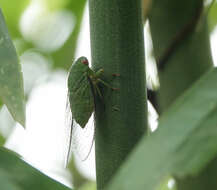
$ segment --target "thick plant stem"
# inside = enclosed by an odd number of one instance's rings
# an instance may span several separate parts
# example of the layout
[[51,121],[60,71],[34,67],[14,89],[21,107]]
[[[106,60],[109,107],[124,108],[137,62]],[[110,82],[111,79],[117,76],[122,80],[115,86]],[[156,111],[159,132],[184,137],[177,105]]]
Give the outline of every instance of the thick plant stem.
[[190,1],[186,0],[182,1],[166,0],[153,0],[150,16],[150,24],[155,56],[158,61],[164,59],[163,68],[161,62],[157,63],[161,65],[159,65],[160,90],[158,95],[158,99],[160,107],[160,111],[162,112],[180,95],[189,87],[204,73],[212,66],[212,60],[210,50],[209,35],[205,17],[203,10],[203,0],[194,0]]
[[[106,81],[110,82],[112,86],[120,90],[112,90],[103,87],[103,103],[99,100],[97,103],[96,118],[96,139],[96,162],[97,184],[98,190],[103,188],[112,177],[120,166],[124,161],[131,150],[147,130],[147,119],[146,96],[145,74],[144,47],[141,0],[89,0],[90,19],[91,41],[92,65],[95,70],[103,68],[105,72],[104,75]],[[115,73],[121,76],[111,76]]]
[[[160,89],[158,96],[158,104],[159,102],[161,112],[165,111],[175,100],[179,96],[188,88],[203,74],[213,65],[211,55],[209,40],[209,34],[206,22],[206,16],[203,9],[203,0],[194,0],[190,1],[186,0],[181,1],[177,0],[154,0],[150,16],[150,24],[153,41],[154,52],[157,59],[164,56],[165,52],[169,55],[164,63],[163,67],[159,66]],[[195,189],[200,190],[213,189],[217,189],[216,176],[217,176],[216,167],[217,163],[216,160],[209,164],[203,172],[197,176],[193,177],[187,177],[184,179],[177,179],[177,190],[191,190]],[[160,61],[158,64],[162,64]]]

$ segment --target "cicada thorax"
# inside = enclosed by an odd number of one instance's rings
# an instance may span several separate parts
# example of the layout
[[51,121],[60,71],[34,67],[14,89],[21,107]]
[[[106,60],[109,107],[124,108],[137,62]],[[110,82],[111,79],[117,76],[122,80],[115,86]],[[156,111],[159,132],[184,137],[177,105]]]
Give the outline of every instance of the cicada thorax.
[[101,69],[96,72],[95,72],[90,69],[89,72],[88,76],[89,82],[91,86],[91,88],[94,98],[96,98],[96,96],[100,96],[98,97],[102,98],[102,94],[99,86],[100,80],[101,82],[100,76],[102,75],[103,71],[102,69]]
[[74,91],[78,88],[79,88],[79,83],[81,83],[83,79],[84,80],[85,80],[89,69],[88,62],[85,62],[88,60],[84,57],[82,57],[80,58],[71,66],[68,78],[68,89],[71,91],[75,90]]

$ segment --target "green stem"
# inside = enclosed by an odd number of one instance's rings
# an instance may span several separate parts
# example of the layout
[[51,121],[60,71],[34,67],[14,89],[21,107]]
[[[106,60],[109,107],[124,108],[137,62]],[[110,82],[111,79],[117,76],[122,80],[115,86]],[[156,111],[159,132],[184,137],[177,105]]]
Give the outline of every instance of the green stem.
[[[160,90],[158,95],[158,99],[161,112],[168,108],[175,99],[180,95],[189,87],[204,73],[212,66],[212,60],[210,51],[209,36],[206,20],[203,14],[199,13],[201,5],[203,5],[203,0],[194,0],[190,1],[186,0],[181,1],[177,0],[153,0],[152,8],[150,14],[150,25],[153,42],[155,57],[162,58],[169,52],[169,58],[164,64],[163,69],[159,70],[160,86]],[[188,24],[192,22],[193,28]]]
[[97,184],[98,190],[103,188],[112,177],[135,145],[147,130],[147,119],[146,96],[144,49],[143,29],[141,5],[141,0],[89,0],[90,19],[92,63],[94,69],[104,68],[105,74],[105,80],[110,78],[115,72],[121,76],[113,77],[111,83],[112,87],[120,88],[114,92],[109,88],[103,89],[104,100],[104,104],[97,104],[96,117],[96,162]]

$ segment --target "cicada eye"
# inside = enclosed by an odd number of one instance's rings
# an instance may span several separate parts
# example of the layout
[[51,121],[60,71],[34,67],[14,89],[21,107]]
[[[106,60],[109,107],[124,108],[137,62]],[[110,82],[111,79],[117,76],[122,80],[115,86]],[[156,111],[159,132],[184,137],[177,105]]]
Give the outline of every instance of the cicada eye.
[[86,65],[89,65],[89,63],[87,59],[83,59],[81,62]]

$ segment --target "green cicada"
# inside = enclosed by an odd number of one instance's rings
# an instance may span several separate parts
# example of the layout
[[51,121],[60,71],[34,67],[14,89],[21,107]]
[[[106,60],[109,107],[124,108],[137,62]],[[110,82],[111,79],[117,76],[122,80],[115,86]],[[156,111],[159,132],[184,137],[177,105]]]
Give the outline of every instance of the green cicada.
[[[100,78],[103,72],[103,69],[99,69],[99,70],[95,72],[89,67],[89,63],[86,57],[79,57],[72,65],[69,73],[68,80],[68,100],[71,113],[71,119],[69,143],[68,151],[67,156],[67,163],[69,158],[71,148],[75,149],[79,149],[77,151],[84,151],[82,149],[89,149],[84,156],[80,156],[84,161],[88,156],[93,144],[94,133],[94,129],[93,125],[88,127],[88,129],[85,127],[93,112],[95,108],[95,97],[98,96],[102,99],[102,95],[99,86],[100,83],[106,86],[115,90],[115,88],[113,88],[108,84]],[[79,145],[82,141],[86,141],[86,139],[81,140],[82,136],[80,133],[84,133],[89,136],[89,142],[86,142],[87,146],[86,147]]]

